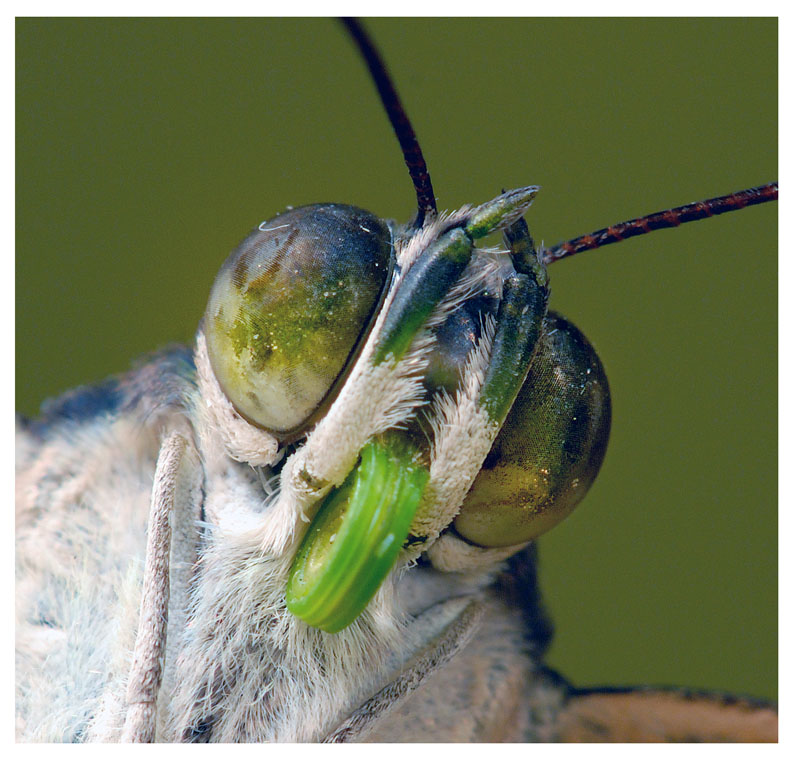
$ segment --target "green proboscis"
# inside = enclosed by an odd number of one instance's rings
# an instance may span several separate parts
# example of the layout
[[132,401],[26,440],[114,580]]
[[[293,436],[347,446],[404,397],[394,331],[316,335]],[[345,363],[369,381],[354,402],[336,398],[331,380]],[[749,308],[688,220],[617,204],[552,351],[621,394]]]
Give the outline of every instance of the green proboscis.
[[397,435],[385,435],[372,440],[362,449],[359,462],[341,486],[328,495],[311,524],[291,567],[286,596],[288,610],[308,624],[330,633],[337,633],[354,621],[373,597],[399,555],[429,476],[427,469],[419,462],[417,452]]

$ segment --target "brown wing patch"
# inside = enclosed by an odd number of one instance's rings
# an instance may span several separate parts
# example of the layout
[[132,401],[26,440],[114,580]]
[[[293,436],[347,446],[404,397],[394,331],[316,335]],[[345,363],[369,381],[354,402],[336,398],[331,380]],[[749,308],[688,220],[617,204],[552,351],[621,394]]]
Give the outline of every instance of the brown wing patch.
[[778,742],[778,720],[776,707],[765,703],[726,695],[700,694],[680,690],[644,689],[614,691],[585,691],[574,693],[559,716],[557,728],[558,742]]

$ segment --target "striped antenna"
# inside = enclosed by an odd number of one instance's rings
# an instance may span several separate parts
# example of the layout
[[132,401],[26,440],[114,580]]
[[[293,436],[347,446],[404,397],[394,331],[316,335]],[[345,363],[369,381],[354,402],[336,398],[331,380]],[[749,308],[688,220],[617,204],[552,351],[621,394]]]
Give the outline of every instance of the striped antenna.
[[584,251],[597,248],[660,229],[678,226],[683,223],[702,219],[778,199],[778,182],[769,184],[655,213],[604,228],[545,249],[543,255],[544,264],[548,264]]
[[352,37],[366,63],[403,152],[404,158],[416,192],[418,204],[418,214],[414,224],[420,228],[427,217],[437,214],[436,204],[431,181],[423,155],[413,128],[392,82],[385,64],[361,22],[353,18],[341,18],[342,22]]

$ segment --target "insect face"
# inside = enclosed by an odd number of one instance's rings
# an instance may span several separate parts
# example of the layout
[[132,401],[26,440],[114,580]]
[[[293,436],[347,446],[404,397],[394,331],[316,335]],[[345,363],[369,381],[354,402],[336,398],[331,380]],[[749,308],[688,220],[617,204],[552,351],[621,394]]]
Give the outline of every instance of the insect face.
[[[19,408],[32,413],[45,395],[125,368],[130,358],[172,339],[189,340],[220,261],[253,223],[294,204],[339,199],[403,221],[411,214],[407,180],[361,64],[330,22],[269,21],[269,55],[264,55],[265,26],[251,22],[118,22],[30,21],[19,22],[19,347],[18,387],[31,389]],[[544,590],[559,630],[550,662],[579,682],[673,682],[774,696],[775,674],[775,320],[776,208],[761,207],[565,262],[552,270],[553,305],[584,330],[603,358],[614,396],[615,425],[605,466],[586,506],[541,542]],[[535,182],[543,187],[529,220],[534,237],[553,242],[616,220],[771,179],[776,172],[775,22],[743,20],[607,21],[435,21],[375,22],[373,26],[423,140],[442,208],[486,200],[505,188]],[[341,112],[322,93],[340,92],[345,81]],[[314,55],[297,55],[297,40]],[[87,366],[97,356],[107,364]]]

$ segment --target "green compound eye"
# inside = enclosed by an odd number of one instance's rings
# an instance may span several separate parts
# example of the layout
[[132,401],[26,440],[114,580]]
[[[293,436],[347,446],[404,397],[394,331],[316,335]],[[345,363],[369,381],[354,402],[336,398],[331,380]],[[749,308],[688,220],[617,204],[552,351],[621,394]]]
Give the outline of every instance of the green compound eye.
[[364,609],[393,565],[401,549],[428,478],[428,472],[417,460],[413,450],[397,435],[385,435],[368,443],[361,452],[360,462],[340,487],[329,494],[309,528],[293,563],[285,597],[289,611],[310,625],[331,633],[337,632],[348,626]]
[[453,525],[461,536],[478,545],[490,547],[510,546],[536,538],[569,515],[587,492],[599,470],[607,447],[611,418],[611,403],[607,379],[600,360],[591,345],[577,328],[561,316],[551,312],[547,316],[531,369]]
[[393,261],[391,234],[386,224],[370,213],[348,205],[322,204],[294,209],[258,226],[229,257],[214,282],[205,315],[204,327],[211,364],[219,384],[240,414],[286,441],[299,436],[325,409],[325,402],[339,385],[368,329],[386,290]]

